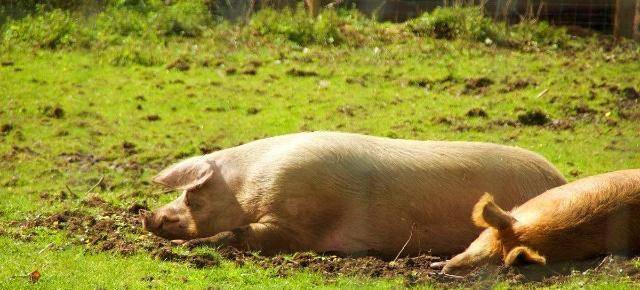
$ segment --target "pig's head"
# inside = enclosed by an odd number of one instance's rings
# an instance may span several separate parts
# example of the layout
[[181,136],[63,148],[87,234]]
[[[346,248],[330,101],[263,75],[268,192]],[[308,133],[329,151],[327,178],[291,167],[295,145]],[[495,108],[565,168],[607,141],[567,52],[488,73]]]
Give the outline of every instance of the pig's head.
[[545,258],[519,240],[516,229],[515,228],[518,222],[515,218],[495,204],[491,195],[485,194],[475,206],[473,212],[473,220],[476,225],[486,229],[479,236],[463,253],[457,255],[447,262],[443,270],[444,273],[453,274],[465,274],[477,267],[489,265],[498,265],[503,264],[509,266],[524,264],[537,264],[544,265],[546,262]]
[[236,199],[225,180],[223,179],[215,162],[204,157],[194,157],[182,161],[165,169],[153,178],[154,182],[172,189],[181,190],[182,194],[170,203],[152,212],[142,212],[140,216],[144,229],[164,238],[186,240],[195,238],[211,236],[219,232],[227,230],[237,226],[240,219],[240,211]]

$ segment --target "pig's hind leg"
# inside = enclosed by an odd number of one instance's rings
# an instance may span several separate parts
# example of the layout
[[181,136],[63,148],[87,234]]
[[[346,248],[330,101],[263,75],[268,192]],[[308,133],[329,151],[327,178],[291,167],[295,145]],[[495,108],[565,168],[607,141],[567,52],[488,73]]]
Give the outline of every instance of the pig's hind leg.
[[266,255],[270,255],[285,252],[291,252],[300,249],[300,244],[291,232],[273,223],[252,223],[246,226],[235,228],[229,231],[221,232],[213,236],[204,238],[200,238],[187,241],[183,245],[190,248],[201,246],[209,246],[213,247],[224,246],[230,246],[244,250],[259,251]]

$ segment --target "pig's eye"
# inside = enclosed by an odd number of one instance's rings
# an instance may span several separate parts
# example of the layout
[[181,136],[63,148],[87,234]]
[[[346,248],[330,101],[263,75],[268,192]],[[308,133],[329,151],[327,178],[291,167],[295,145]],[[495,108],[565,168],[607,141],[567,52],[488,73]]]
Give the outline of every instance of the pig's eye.
[[189,198],[188,199],[188,195],[185,195],[184,200],[185,205],[188,207],[191,205],[191,202]]
[[186,194],[184,200],[185,205],[193,210],[198,206],[195,201],[191,197],[190,199],[189,194]]

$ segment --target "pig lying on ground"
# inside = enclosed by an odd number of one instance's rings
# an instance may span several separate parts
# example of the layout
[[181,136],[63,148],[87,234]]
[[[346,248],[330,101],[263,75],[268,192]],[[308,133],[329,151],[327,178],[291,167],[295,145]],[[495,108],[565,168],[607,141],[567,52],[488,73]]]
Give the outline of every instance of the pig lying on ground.
[[491,191],[501,204],[515,206],[549,189],[566,183],[560,173],[547,161],[537,154],[518,148],[485,143],[398,140],[354,134],[330,132],[312,132],[287,135],[259,140],[247,144],[182,161],[162,171],[152,181],[183,191],[180,197],[152,213],[142,213],[141,218],[145,228],[159,236],[190,246],[203,245],[230,245],[245,249],[259,250],[265,254],[309,250],[350,254],[372,250],[381,255],[390,257],[396,255],[407,241],[403,255],[413,255],[430,251],[434,254],[449,254],[462,251],[480,232],[467,217],[475,202],[484,192]]
[[538,196],[509,212],[504,211],[496,205],[490,195],[483,196],[473,209],[473,220],[479,226],[486,228],[467,250],[451,259],[442,270],[446,273],[465,273],[478,266],[489,264],[505,264],[509,266],[522,263],[545,264],[545,263],[588,258],[603,254],[630,254],[640,252],[640,169],[613,172],[586,178],[550,190]]

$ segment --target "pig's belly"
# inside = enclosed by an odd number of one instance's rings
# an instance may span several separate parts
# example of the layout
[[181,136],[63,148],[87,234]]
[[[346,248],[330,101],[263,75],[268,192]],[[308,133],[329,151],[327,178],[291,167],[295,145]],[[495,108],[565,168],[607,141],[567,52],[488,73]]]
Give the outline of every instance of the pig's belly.
[[317,246],[317,251],[324,252],[333,252],[350,253],[367,250],[361,245],[350,239],[348,234],[342,229],[338,229],[331,232],[323,238]]

